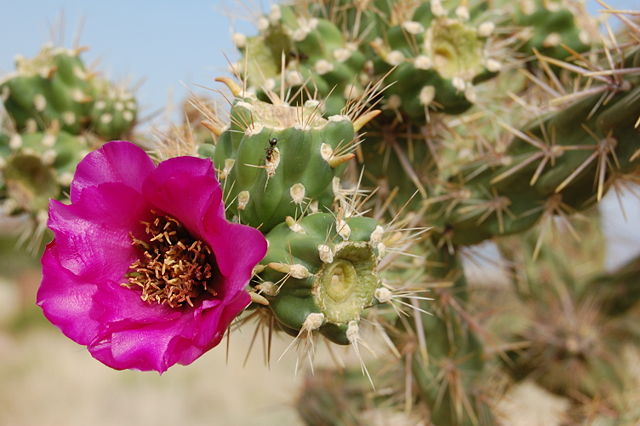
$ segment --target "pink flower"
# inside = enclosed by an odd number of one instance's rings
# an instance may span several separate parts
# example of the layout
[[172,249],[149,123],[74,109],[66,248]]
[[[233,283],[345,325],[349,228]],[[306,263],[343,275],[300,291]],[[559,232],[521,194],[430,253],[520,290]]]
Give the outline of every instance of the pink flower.
[[55,235],[42,257],[43,278],[36,300],[47,318],[72,340],[87,347],[94,357],[112,368],[164,371],[175,363],[188,364],[219,343],[231,321],[249,304],[250,298],[245,289],[254,267],[266,253],[266,240],[257,229],[225,221],[222,195],[211,161],[192,157],[172,158],[156,166],[143,150],[128,142],[112,142],[91,153],[78,166],[71,187],[71,206],[51,200],[48,223]]

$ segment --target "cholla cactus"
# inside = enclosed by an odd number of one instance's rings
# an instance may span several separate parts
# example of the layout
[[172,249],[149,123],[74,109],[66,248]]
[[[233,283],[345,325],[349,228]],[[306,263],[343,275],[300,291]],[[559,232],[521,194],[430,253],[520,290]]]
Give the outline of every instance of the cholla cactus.
[[268,306],[282,328],[296,336],[304,332],[312,332],[317,330],[330,340],[340,344],[351,344],[357,337],[358,325],[365,309],[379,303],[386,291],[378,274],[377,267],[384,231],[374,219],[358,217],[345,219],[326,213],[316,213],[297,221],[291,218],[268,233],[269,251],[263,262],[266,269],[260,276],[263,281],[256,285],[269,302]]
[[[191,230],[217,241],[212,259],[205,240],[186,236],[174,245],[168,232],[154,250],[190,250],[183,241],[194,241],[208,270],[231,276],[237,297],[232,315],[252,300],[238,326],[251,322],[293,336],[291,343],[311,361],[317,338],[353,349],[368,380],[357,381],[346,372],[347,391],[323,380],[309,383],[297,407],[307,423],[365,424],[371,410],[404,411],[406,421],[456,426],[500,424],[500,413],[493,409],[501,391],[526,376],[572,401],[572,417],[584,422],[590,404],[601,399],[619,419],[628,406],[629,385],[615,347],[620,340],[637,350],[638,289],[633,284],[638,271],[637,259],[614,273],[602,273],[601,233],[572,225],[573,218],[597,205],[608,191],[637,181],[640,170],[640,31],[633,21],[622,19],[630,30],[619,38],[600,39],[580,6],[568,1],[527,1],[506,5],[501,2],[425,0],[296,0],[274,6],[259,22],[257,36],[233,35],[243,59],[233,70],[242,82],[220,77],[233,94],[227,119],[197,100],[193,102],[212,138],[176,131],[177,141],[160,146],[162,158],[193,153],[214,161],[181,158],[179,164],[199,163],[208,183]],[[44,197],[59,197],[68,172],[78,160],[83,131],[105,138],[128,132],[136,116],[133,98],[87,72],[75,52],[46,49],[34,60],[20,62],[18,75],[3,81],[7,110],[20,134],[0,136],[0,151],[5,157],[0,192],[12,202],[3,204],[31,212],[44,212]],[[494,240],[512,269],[512,281],[497,291],[474,285],[464,261],[475,245],[488,240]],[[244,292],[230,270],[243,253],[226,254],[215,224],[225,224],[236,247],[244,247],[232,230],[241,228],[269,247],[261,262],[254,258],[264,250],[252,250],[253,275]],[[391,360],[377,363],[383,373],[371,375],[360,349],[375,346],[366,329],[378,331]],[[203,280],[208,308],[221,295],[191,269],[189,286],[180,293],[181,303],[202,296]],[[151,293],[168,268],[152,257],[156,277],[133,282]],[[481,310],[483,300],[497,300],[517,310],[517,317]],[[163,205],[192,193],[166,194],[149,184],[141,192],[156,195]],[[560,229],[585,236],[589,243],[552,242]],[[191,174],[177,167],[174,183]],[[241,276],[248,279],[252,267],[245,261]],[[149,245],[130,234],[138,250]],[[190,223],[187,210],[180,210],[181,222]],[[586,260],[579,271],[570,264],[578,259]],[[345,406],[344,412],[333,412],[330,404]],[[318,420],[308,414],[326,410]],[[163,288],[174,291],[175,279]],[[218,328],[213,342],[223,337]],[[373,390],[378,383],[386,392]]]
[[22,134],[16,133],[11,136],[5,136],[0,142],[1,162],[0,166],[1,178],[0,191],[1,215],[8,216],[26,214],[33,223],[27,226],[26,232],[31,235],[33,244],[29,245],[31,249],[37,250],[46,225],[48,204],[50,199],[65,199],[75,167],[90,148],[85,137],[72,135],[62,131],[48,131]]
[[259,89],[276,90],[308,86],[325,98],[327,113],[335,114],[350,100],[364,96],[367,85],[381,80],[392,85],[383,95],[385,109],[423,121],[428,108],[433,108],[450,113],[459,113],[468,109],[475,100],[474,84],[489,78],[500,69],[500,64],[490,56],[487,40],[495,26],[490,22],[470,22],[470,11],[464,4],[448,11],[440,1],[426,2],[374,2],[361,10],[357,2],[341,5],[330,11],[311,2],[300,2],[291,6],[274,5],[270,15],[260,21],[260,34],[254,38],[238,34],[234,36],[235,43],[248,57],[246,75],[250,84]]
[[[570,398],[575,412],[585,411],[599,399],[601,407],[593,409],[594,413],[614,412],[623,413],[629,410],[628,399],[634,389],[627,379],[626,354],[621,348],[630,346],[637,338],[637,331],[631,323],[634,314],[629,315],[629,309],[638,298],[632,296],[635,287],[628,279],[638,273],[638,260],[634,259],[617,271],[605,274],[601,273],[604,260],[604,239],[598,229],[599,221],[593,211],[587,219],[572,230],[584,235],[590,230],[591,239],[579,243],[570,237],[571,228],[566,227],[541,239],[530,233],[523,238],[502,239],[500,245],[505,258],[509,259],[513,282],[512,290],[501,296],[502,305],[507,307],[502,315],[497,315],[496,322],[505,321],[498,331],[510,342],[526,341],[528,345],[507,351],[505,366],[515,380],[533,379],[550,391]],[[575,422],[585,422],[585,418],[578,417]],[[534,250],[540,254],[533,260]]]
[[4,77],[0,83],[0,91],[7,113],[14,123],[17,131],[26,132],[42,131],[54,126],[73,134],[78,134],[84,130],[91,130],[105,140],[126,136],[135,123],[137,112],[137,104],[132,94],[123,88],[116,87],[87,69],[80,57],[83,48],[67,49],[46,45],[32,60],[21,57],[16,58],[16,71]]
[[387,307],[403,310],[411,305],[405,301],[417,296],[414,289],[390,281],[396,268],[391,259],[407,252],[427,229],[416,225],[416,217],[397,218],[396,223],[382,225],[375,218],[363,217],[361,210],[369,198],[349,177],[347,162],[353,163],[359,139],[357,131],[378,115],[380,111],[363,109],[358,105],[348,104],[343,113],[322,118],[321,104],[313,100],[305,100],[301,106],[291,106],[269,91],[271,103],[264,102],[229,79],[221,78],[234,95],[228,123],[201,103],[193,101],[206,117],[202,124],[213,132],[214,144],[201,144],[198,149],[200,155],[214,159],[227,203],[227,217],[254,226],[263,231],[269,243],[267,255],[257,267],[251,290],[254,306],[242,323],[257,319],[259,325],[283,331],[295,337],[294,341],[313,358],[314,341],[321,336],[331,343],[351,346],[362,361],[361,347],[369,347],[362,332],[371,323],[379,325],[373,328],[378,331]]
[[219,133],[213,158],[219,169],[219,177],[224,183],[230,213],[244,223],[261,228],[266,232],[289,216],[298,217],[307,212],[319,211],[331,206],[335,195],[333,186],[334,178],[339,178],[345,169],[347,161],[353,159],[356,142],[356,133],[362,122],[348,115],[332,115],[325,120],[321,115],[319,102],[307,101],[304,106],[273,105],[247,97],[240,97],[235,100],[231,110],[229,127]]
[[1,176],[0,200],[3,216],[26,215],[29,222],[25,236],[32,239],[32,248],[36,249],[46,228],[47,210],[49,199],[66,199],[76,165],[89,152],[107,140],[127,138],[137,120],[137,102],[131,92],[110,82],[86,68],[80,56],[84,48],[68,49],[46,45],[33,59],[16,58],[16,71],[0,79],[0,93],[7,119],[3,126],[6,132],[0,139],[0,172]]
[[[435,424],[492,424],[498,421],[491,408],[496,395],[487,393],[481,382],[495,378],[495,344],[481,319],[477,318],[461,261],[469,246],[508,235],[536,232],[529,249],[517,248],[536,266],[535,259],[546,262],[544,239],[558,219],[563,222],[598,203],[608,190],[636,180],[640,164],[638,122],[640,114],[637,33],[628,40],[613,47],[597,35],[596,27],[580,5],[569,2],[521,2],[500,8],[498,4],[436,1],[299,1],[275,6],[258,23],[259,34],[253,37],[236,34],[233,39],[244,56],[236,70],[246,78],[249,88],[268,104],[270,92],[297,93],[303,101],[313,96],[323,102],[317,116],[330,117],[355,98],[385,111],[363,126],[364,140],[355,151],[360,172],[340,176],[342,185],[356,180],[379,191],[362,206],[372,209],[383,224],[401,214],[413,217],[413,224],[433,229],[412,251],[420,259],[418,281],[441,280],[450,283],[434,292],[435,302],[420,301],[415,307],[434,313],[434,318],[417,313],[412,320],[382,321],[410,367],[406,387]],[[272,243],[266,262],[273,267],[261,271],[262,282],[255,284],[274,314],[290,333],[299,336],[310,314],[324,314],[316,328],[324,327],[327,319],[318,302],[324,267],[316,236],[331,242],[339,229],[303,232],[313,210],[297,209],[273,220],[286,223],[265,228]],[[596,317],[610,323],[602,307],[615,305],[592,303],[592,283],[579,293],[569,292],[576,305],[574,322],[592,323]],[[542,322],[555,305],[552,296],[542,290],[537,299],[524,302],[534,313],[528,320],[544,332]],[[532,342],[531,350],[553,346],[552,332],[519,335]],[[578,390],[593,398],[600,383],[592,380],[589,386],[548,386],[566,394]],[[581,356],[599,363],[610,349],[589,351],[579,343]],[[608,348],[605,337],[597,332],[588,348]],[[300,277],[284,282],[281,293],[270,293],[284,277],[300,273]],[[556,358],[544,362],[547,371],[564,368]],[[575,375],[579,383],[587,383],[583,369]],[[376,86],[385,90],[372,96],[367,87]],[[554,276],[553,281],[559,284],[565,276]],[[359,280],[364,292],[369,280]],[[562,320],[550,326],[562,329]],[[264,136],[260,149],[268,148]],[[384,282],[390,275],[377,275]]]

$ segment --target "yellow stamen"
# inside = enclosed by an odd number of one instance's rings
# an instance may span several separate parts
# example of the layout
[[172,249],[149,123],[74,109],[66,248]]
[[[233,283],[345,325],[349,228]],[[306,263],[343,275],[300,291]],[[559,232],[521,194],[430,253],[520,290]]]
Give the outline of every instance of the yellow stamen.
[[205,242],[193,238],[179,221],[169,216],[156,216],[152,222],[142,222],[148,241],[144,241],[130,234],[133,245],[141,251],[142,256],[129,267],[128,282],[121,285],[126,288],[141,288],[141,299],[149,303],[166,304],[173,308],[179,308],[187,304],[194,307],[194,301],[204,295],[216,296],[217,292],[212,288],[214,267],[211,262],[212,252]]

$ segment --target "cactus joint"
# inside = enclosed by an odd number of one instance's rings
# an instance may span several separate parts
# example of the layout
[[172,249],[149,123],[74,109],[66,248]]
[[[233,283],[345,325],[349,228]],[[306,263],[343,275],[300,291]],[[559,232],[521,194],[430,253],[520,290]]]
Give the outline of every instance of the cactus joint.
[[381,283],[375,271],[376,263],[376,257],[373,249],[367,243],[362,242],[358,243],[345,243],[337,250],[333,257],[333,262],[324,265],[317,275],[314,284],[314,296],[318,305],[328,321],[337,324],[344,324],[359,319],[362,311],[373,303],[376,290],[380,287]]

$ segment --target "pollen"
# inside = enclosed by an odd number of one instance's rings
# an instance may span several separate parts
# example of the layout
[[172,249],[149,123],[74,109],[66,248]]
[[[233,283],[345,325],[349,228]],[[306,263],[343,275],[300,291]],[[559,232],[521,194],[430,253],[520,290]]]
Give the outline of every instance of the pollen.
[[139,239],[130,233],[132,245],[141,251],[141,257],[129,267],[128,282],[121,284],[125,287],[141,290],[141,300],[150,303],[165,304],[172,308],[179,308],[187,304],[193,307],[196,300],[218,295],[213,286],[214,266],[211,261],[212,251],[205,242],[192,237],[179,221],[169,216],[156,214],[153,210],[154,219],[148,223],[143,221],[145,238]]

